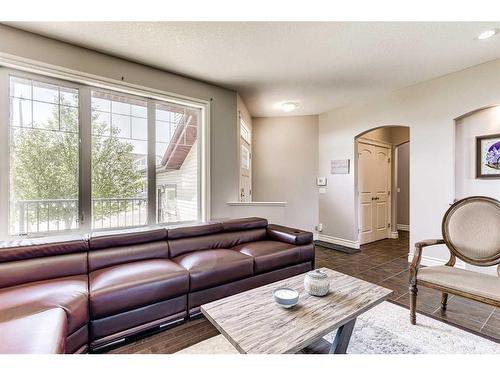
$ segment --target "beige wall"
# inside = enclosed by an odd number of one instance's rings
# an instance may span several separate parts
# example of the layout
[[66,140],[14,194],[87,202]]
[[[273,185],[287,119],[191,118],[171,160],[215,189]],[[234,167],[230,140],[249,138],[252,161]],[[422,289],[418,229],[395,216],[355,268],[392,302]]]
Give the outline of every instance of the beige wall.
[[286,224],[300,228],[313,231],[318,219],[318,193],[315,181],[317,176],[318,154],[318,116],[298,116],[296,117],[254,118],[253,123],[254,140],[253,144],[254,154],[253,166],[254,196],[254,201],[286,201]]
[[[442,217],[454,198],[454,167],[455,128],[454,119],[470,111],[500,102],[500,59],[391,93],[369,102],[349,106],[321,114],[319,118],[319,175],[328,175],[330,159],[354,159],[354,138],[359,134],[374,127],[397,124],[411,127],[410,173],[411,189],[410,207],[411,243],[428,238],[441,238],[440,227]],[[320,195],[320,220],[324,225],[324,234],[351,240],[357,240],[357,231],[355,213],[354,173],[347,175],[330,176],[331,180],[326,193]],[[442,247],[433,247],[426,250],[426,262],[431,263],[443,262],[448,259],[448,251]]]
[[35,61],[76,72],[81,72],[108,79],[121,80],[125,82],[181,95],[210,101],[210,107],[211,207],[212,217],[224,217],[227,213],[227,201],[237,200],[238,194],[238,180],[237,115],[237,96],[235,92],[132,62],[121,59],[9,27],[0,24],[0,56],[12,55]]

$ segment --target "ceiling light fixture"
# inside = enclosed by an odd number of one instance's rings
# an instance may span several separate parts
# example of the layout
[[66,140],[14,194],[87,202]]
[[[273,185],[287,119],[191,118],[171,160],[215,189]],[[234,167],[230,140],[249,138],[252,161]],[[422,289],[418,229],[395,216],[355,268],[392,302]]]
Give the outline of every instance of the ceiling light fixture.
[[281,109],[285,112],[290,112],[298,108],[298,103],[294,102],[286,102],[281,104]]
[[497,34],[498,32],[498,30],[496,29],[492,29],[485,31],[478,35],[477,39],[482,40],[487,39]]

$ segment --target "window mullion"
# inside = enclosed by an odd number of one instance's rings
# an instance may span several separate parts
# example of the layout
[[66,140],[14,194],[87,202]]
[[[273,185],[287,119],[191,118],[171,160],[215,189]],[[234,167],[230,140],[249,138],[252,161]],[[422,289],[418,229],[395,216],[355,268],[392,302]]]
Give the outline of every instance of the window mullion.
[[157,200],[156,177],[156,103],[152,100],[148,100],[148,114],[147,118],[148,124],[148,156],[147,171],[148,169],[147,178],[148,204],[148,215],[147,224],[153,224],[157,223]]
[[79,116],[80,152],[79,165],[79,208],[80,230],[87,231],[91,230],[91,224],[92,216],[91,209],[92,205],[91,192],[91,89],[87,86],[82,86],[79,90]]

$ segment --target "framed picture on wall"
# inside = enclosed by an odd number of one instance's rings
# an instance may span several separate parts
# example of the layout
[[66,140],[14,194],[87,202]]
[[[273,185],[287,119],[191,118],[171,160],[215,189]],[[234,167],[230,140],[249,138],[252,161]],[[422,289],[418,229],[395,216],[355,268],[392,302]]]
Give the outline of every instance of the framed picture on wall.
[[476,137],[476,178],[486,179],[493,178],[500,178],[500,134],[495,134]]

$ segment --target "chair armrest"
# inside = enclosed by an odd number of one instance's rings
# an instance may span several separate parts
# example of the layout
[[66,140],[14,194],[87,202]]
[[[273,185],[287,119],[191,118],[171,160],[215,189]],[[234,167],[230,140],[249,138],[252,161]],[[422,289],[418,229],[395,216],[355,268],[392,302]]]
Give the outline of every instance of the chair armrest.
[[410,266],[410,282],[413,286],[416,282],[416,279],[419,265],[421,261],[423,248],[429,246],[445,244],[445,241],[442,239],[434,239],[432,240],[425,240],[415,243],[415,249],[412,262]]
[[267,236],[271,239],[295,245],[303,245],[307,244],[312,243],[313,239],[313,234],[310,232],[288,227],[273,224],[269,224],[267,228]]

